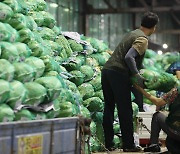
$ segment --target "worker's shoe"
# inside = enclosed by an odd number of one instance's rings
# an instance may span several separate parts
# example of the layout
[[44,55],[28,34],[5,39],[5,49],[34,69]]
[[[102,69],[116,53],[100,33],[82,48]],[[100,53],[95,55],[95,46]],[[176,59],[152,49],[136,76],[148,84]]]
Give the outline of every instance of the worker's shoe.
[[109,147],[108,149],[107,147],[107,151],[113,151],[117,148],[113,147]]
[[139,146],[136,146],[130,149],[123,149],[123,152],[141,152],[142,150],[143,149]]
[[157,144],[151,144],[149,147],[145,148],[144,147],[144,152],[160,152],[161,150],[160,146]]

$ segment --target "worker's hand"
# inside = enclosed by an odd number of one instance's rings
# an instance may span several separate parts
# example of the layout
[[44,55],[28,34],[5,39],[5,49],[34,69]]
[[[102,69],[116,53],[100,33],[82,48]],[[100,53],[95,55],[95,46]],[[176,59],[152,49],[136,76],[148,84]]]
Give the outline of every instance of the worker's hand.
[[141,87],[144,88],[145,88],[144,82],[147,81],[145,78],[138,73],[139,74],[135,74],[134,78],[135,76],[135,84],[136,84]]

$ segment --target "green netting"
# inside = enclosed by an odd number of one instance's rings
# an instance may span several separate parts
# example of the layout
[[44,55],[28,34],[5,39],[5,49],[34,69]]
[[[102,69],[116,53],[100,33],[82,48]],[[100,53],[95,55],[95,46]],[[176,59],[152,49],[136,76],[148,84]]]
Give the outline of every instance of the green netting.
[[63,85],[60,80],[56,77],[52,77],[54,76],[50,77],[42,77],[38,79],[37,79],[34,81],[44,86],[47,90],[47,100],[50,101],[55,100],[60,94],[61,90],[63,87]]
[[0,91],[0,104],[1,104],[5,102],[6,102],[6,101],[9,97],[10,93],[10,89],[11,89],[9,82],[8,82],[4,80],[0,79],[0,88],[1,86]]
[[114,134],[119,134],[120,132],[120,124],[118,123],[114,123],[113,126]]
[[90,139],[90,146],[91,152],[98,152],[103,151],[101,146],[99,142],[100,141],[95,140],[94,136],[93,138],[92,136]]
[[97,76],[92,80],[91,79],[90,83],[94,88],[94,90],[95,92],[101,90],[102,87],[101,82],[101,76],[99,75]]
[[73,93],[71,90],[63,88],[61,91],[61,92],[58,98],[57,99],[60,103],[63,102],[71,102],[73,104],[77,103],[75,101],[75,99]]
[[41,12],[36,12],[34,11],[29,14],[33,17],[33,18],[35,22],[36,22],[39,27],[43,26],[44,18]]
[[94,93],[94,89],[92,85],[88,83],[84,83],[79,86],[78,87],[79,93],[80,91],[81,96],[83,99],[84,100],[89,99],[87,98],[93,97]]
[[31,111],[31,113],[35,116],[35,120],[43,120],[47,119],[46,113],[40,112]]
[[58,116],[59,117],[72,117],[73,115],[77,115],[77,112],[75,106],[70,102],[62,102],[58,105],[60,106],[60,110]]
[[44,64],[43,60],[39,59],[41,58],[34,57],[30,57],[25,59],[25,63],[26,63],[33,67],[34,69],[35,75],[35,79],[36,79],[42,76],[44,72],[45,68],[45,64]]
[[49,45],[50,45],[51,48],[54,53],[54,56],[59,55],[61,53],[62,47],[57,43],[53,41],[49,40],[44,40],[45,43]]
[[102,54],[100,53],[95,53],[97,54],[93,54],[89,56],[93,58],[95,59],[96,59],[96,60],[100,66],[103,66],[105,64],[106,60]]
[[23,62],[18,62],[20,63],[15,63],[13,64],[15,68],[14,79],[15,79],[24,83],[24,82],[28,82],[33,80],[34,78],[35,73],[33,67]]
[[27,95],[26,99],[23,104],[26,104],[32,106],[30,105],[35,106],[36,106],[43,102],[45,98],[45,97],[47,94],[46,88],[40,84],[35,82],[28,82],[24,84],[24,85],[27,90]]
[[49,28],[53,28],[55,26],[56,22],[56,20],[54,18],[49,12],[41,11],[41,13],[43,16],[44,20],[42,25]]
[[66,58],[71,56],[73,52],[69,44],[67,39],[62,35],[59,35],[57,39],[56,38],[56,42],[62,47],[62,53],[64,53],[65,52],[67,56]]
[[79,52],[83,51],[83,47],[79,42],[78,44],[75,40],[69,39],[68,41],[72,50],[74,51],[72,52]]
[[94,122],[98,123],[102,123],[103,121],[103,112],[94,112],[91,116]]
[[33,18],[30,16],[26,16],[25,15],[26,23],[27,28],[28,28],[33,31],[34,30],[38,29],[37,28],[37,25]]
[[55,33],[57,35],[61,34],[61,27],[54,26],[52,29]]
[[119,136],[115,135],[114,136],[114,140],[113,138],[114,146],[115,148],[119,148],[119,150],[122,146],[122,140]]
[[153,58],[158,55],[157,54],[155,51],[154,51],[150,49],[147,49],[145,53],[145,58]]
[[19,60],[19,55],[17,50],[15,46],[12,44],[8,42],[0,42],[1,52],[1,59],[5,59],[9,61],[10,62],[14,62]]
[[19,37],[20,42],[24,43],[28,43],[30,41],[34,38],[35,38],[35,37],[31,30],[27,28],[24,28],[18,31],[19,33],[20,39]]
[[9,98],[7,100],[8,105],[14,109],[15,109],[21,105],[23,103],[24,103],[26,97],[27,91],[25,87],[21,82],[15,80],[12,82],[10,82],[10,86],[11,86]]
[[27,27],[27,23],[26,18],[23,14],[17,13],[13,15],[13,16],[8,22],[11,26],[17,30],[20,30]]
[[20,42],[17,42],[13,44],[16,48],[19,54],[21,60],[22,59],[23,60],[31,55],[32,52],[30,48],[25,44]]
[[96,133],[96,123],[93,121],[91,121],[90,126],[91,134],[94,136]]
[[67,60],[67,62],[64,62],[63,65],[68,71],[79,70],[82,65],[83,65],[84,61],[84,59],[82,57],[78,56],[76,57],[72,57]]
[[27,109],[23,109],[17,112],[15,112],[15,119],[13,120],[18,121],[22,121],[35,120],[35,115],[28,110]]
[[98,112],[102,111],[104,106],[103,107],[103,103],[102,100],[98,97],[92,97],[88,99],[87,98],[84,102],[83,100],[83,105],[88,108],[89,111],[92,112]]
[[136,117],[138,115],[139,109],[137,104],[133,102],[132,103],[133,115],[133,117]]
[[30,0],[26,1],[26,3],[29,7],[29,5],[33,7],[31,8],[35,11],[45,11],[47,8],[47,3],[43,0]]
[[2,2],[6,4],[10,7],[12,8],[10,9],[12,9],[14,13],[20,12],[21,10],[21,9],[17,0],[2,0]]
[[176,82],[176,81],[175,77],[171,74],[161,71],[162,72],[158,72],[151,70],[144,69],[142,70],[141,71],[141,72],[144,78],[148,80],[145,84],[148,89],[159,91],[166,92],[173,88],[175,86]]
[[81,115],[82,115],[87,118],[91,118],[91,117],[90,113],[88,109],[82,105],[80,107],[80,111]]
[[93,77],[95,72],[94,71],[92,67],[87,65],[84,65],[80,67],[81,74],[82,73],[85,75],[84,80],[87,81],[92,79]]
[[61,71],[59,64],[52,58],[53,57],[46,55],[48,56],[42,56],[40,57],[43,61],[45,65],[45,72],[53,71],[57,71],[59,74]]
[[101,90],[97,91],[96,91],[94,95],[95,97],[99,97],[103,102],[104,100],[103,91]]
[[8,61],[4,59],[0,59],[0,79],[3,79],[8,81],[12,81],[14,76],[15,69],[13,65]]
[[37,31],[43,39],[48,40],[54,40],[54,39],[56,36],[53,30],[49,28],[45,27],[41,27],[37,29]]
[[99,66],[99,65],[96,59],[91,57],[87,57],[86,60],[86,65],[93,67],[95,67]]
[[[96,136],[98,140],[103,144],[104,144],[104,131],[101,123],[96,123]],[[104,147],[101,147],[101,149]],[[101,145],[101,146],[103,146]]]
[[77,86],[81,85],[84,81],[84,76],[85,78],[84,74],[83,74],[79,71],[74,70],[74,71],[69,72],[72,76],[69,80],[77,85]]
[[0,2],[0,21],[3,21],[4,22],[10,19],[13,15],[13,10],[12,10],[10,6],[9,8],[9,6],[5,4]]
[[28,47],[32,50],[32,54],[30,55],[38,57],[41,56],[44,51],[44,48],[42,44],[37,42],[38,41],[31,40],[33,41],[29,41],[28,43]]
[[14,116],[14,111],[6,104],[0,104],[0,122],[9,122],[14,120],[15,114]]

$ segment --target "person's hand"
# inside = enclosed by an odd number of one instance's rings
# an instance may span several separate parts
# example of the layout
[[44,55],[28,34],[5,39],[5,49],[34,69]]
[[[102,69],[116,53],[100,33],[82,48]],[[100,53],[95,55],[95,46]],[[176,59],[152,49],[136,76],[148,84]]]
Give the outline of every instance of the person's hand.
[[138,73],[139,74],[135,74],[134,79],[135,77],[135,84],[136,84],[141,87],[144,88],[145,88],[144,82],[147,81],[145,78]]

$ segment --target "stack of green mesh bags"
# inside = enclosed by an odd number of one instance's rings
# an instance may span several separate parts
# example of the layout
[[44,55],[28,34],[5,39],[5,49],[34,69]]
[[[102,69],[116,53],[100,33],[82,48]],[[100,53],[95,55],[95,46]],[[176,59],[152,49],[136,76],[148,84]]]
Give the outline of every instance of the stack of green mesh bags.
[[[48,119],[64,117],[72,117],[80,114],[93,120],[91,124],[92,137],[90,142],[91,146],[91,151],[100,151],[104,150],[101,143],[104,144],[104,140],[102,124],[102,120],[104,101],[101,85],[101,69],[110,56],[108,52],[109,49],[107,44],[100,40],[94,38],[82,36],[77,40],[63,35],[61,28],[55,26],[56,22],[52,16],[47,11],[47,3],[43,0],[1,0],[0,5],[0,66],[0,122],[18,121],[42,119]],[[118,122],[116,122],[114,128],[116,130],[115,141],[117,147],[121,147],[121,141],[118,135],[120,131]],[[136,116],[138,110],[137,106],[132,107]]]
[[[170,90],[178,84],[178,80],[175,75],[167,71],[168,68],[172,63],[180,61],[180,56],[178,52],[167,52],[161,55],[158,55],[155,51],[148,49],[146,52],[145,57],[143,62],[144,70],[143,68],[140,72],[142,75],[147,81],[145,82],[146,90],[151,94],[158,97],[162,94],[169,91]],[[153,104],[148,99],[144,98],[144,102],[147,104]]]

